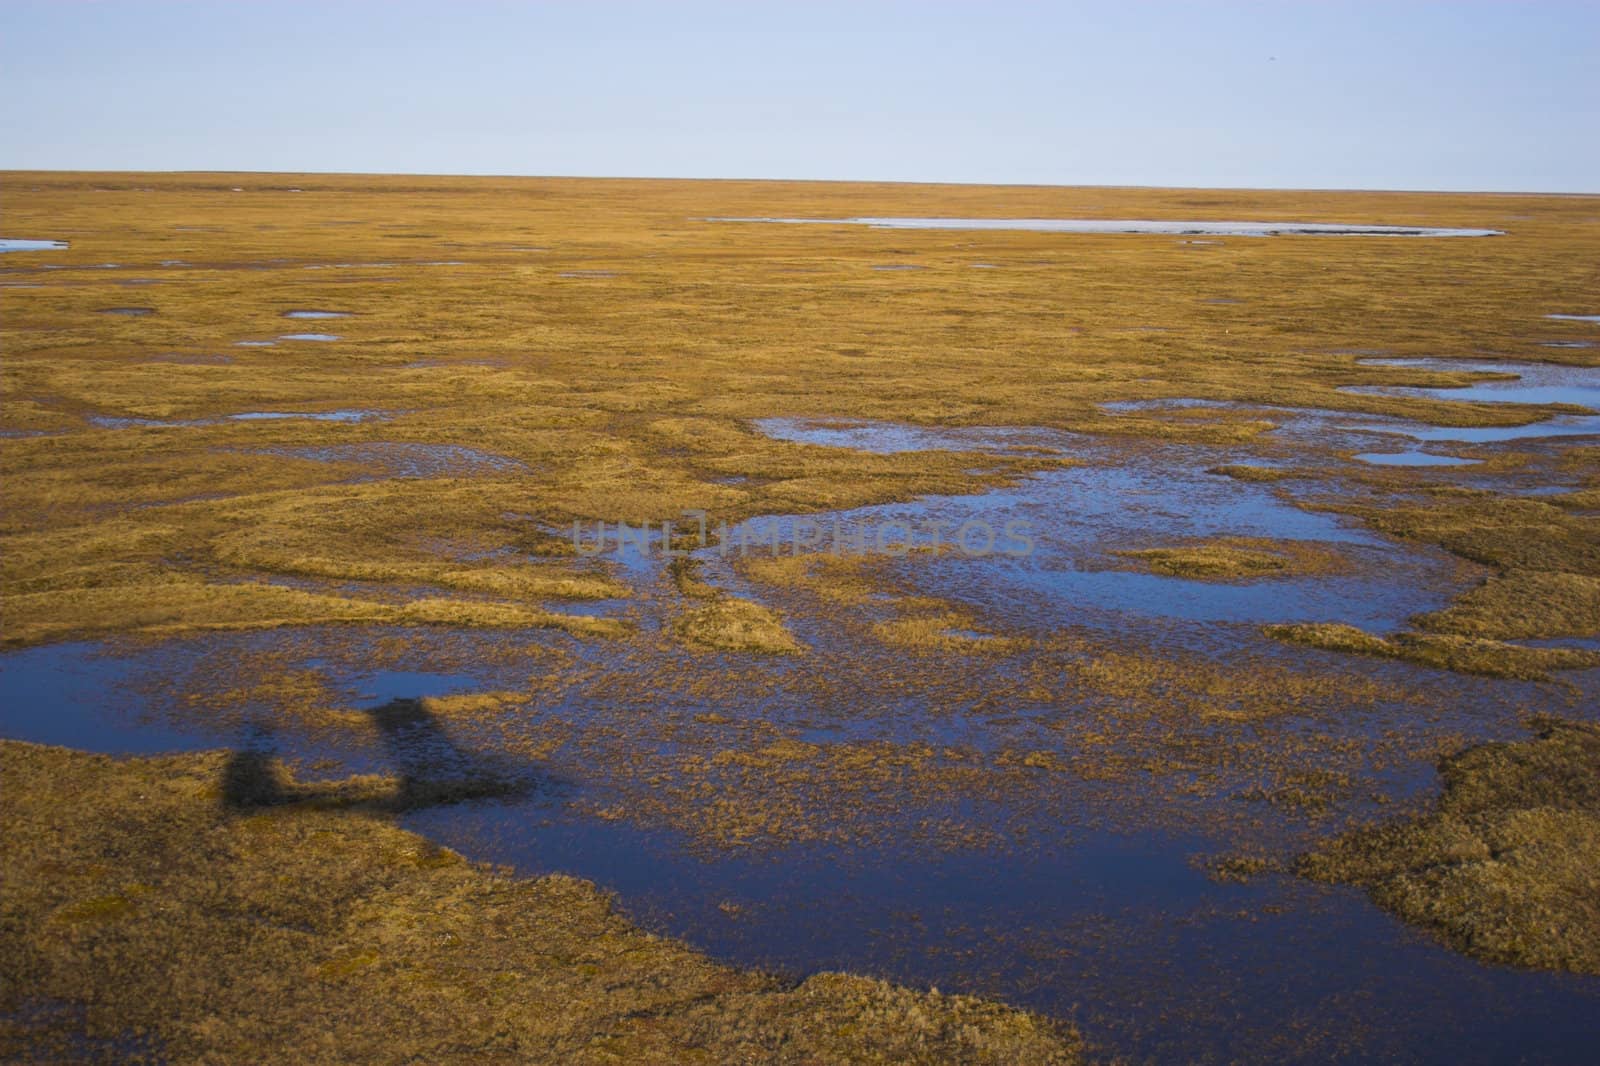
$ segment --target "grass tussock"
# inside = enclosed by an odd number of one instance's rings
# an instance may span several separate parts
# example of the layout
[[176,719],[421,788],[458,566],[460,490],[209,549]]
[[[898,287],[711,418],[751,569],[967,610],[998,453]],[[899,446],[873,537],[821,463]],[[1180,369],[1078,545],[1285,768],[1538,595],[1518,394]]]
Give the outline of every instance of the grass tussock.
[[1481,586],[1466,593],[1445,609],[1414,620],[1417,625],[1430,631],[1499,640],[1538,638],[1585,637],[1600,635],[1600,577],[1556,571],[1512,570],[1502,575],[1491,576]]
[[1351,625],[1324,623],[1303,623],[1266,626],[1263,631],[1274,639],[1328,650],[1396,659],[1433,667],[1496,677],[1534,681],[1551,681],[1551,672],[1600,666],[1600,652],[1579,649],[1526,647],[1493,640],[1440,634],[1403,632],[1387,637],[1376,636]]
[[1209,469],[1207,472],[1215,475],[1231,477],[1237,480],[1262,483],[1274,482],[1289,479],[1298,476],[1294,471],[1278,468],[1247,464],[1227,464]]
[[488,714],[525,701],[528,697],[523,693],[504,691],[465,693],[442,696],[420,698],[419,703],[426,712],[446,717]]
[[343,624],[388,624],[482,628],[558,628],[583,636],[616,637],[628,632],[627,624],[613,619],[563,614],[512,604],[431,597],[397,603],[320,593],[265,583],[216,584],[174,576],[159,583],[120,583],[59,593],[34,593],[6,598],[5,644],[25,644],[112,632],[164,635],[210,631],[264,629],[288,626]]
[[700,578],[699,562],[686,556],[677,556],[668,564],[668,573],[685,603],[669,624],[672,634],[683,644],[699,650],[753,652],[767,654],[791,655],[803,653],[805,647],[788,629],[777,611],[762,604],[732,596]]
[[[0,1003],[12,1019],[0,1036],[5,1056],[72,1059],[97,1041],[137,1041],[161,1061],[333,1062],[876,1062],[1071,1063],[1080,1058],[1076,1035],[1031,1015],[979,999],[912,990],[846,974],[819,974],[797,984],[716,964],[681,944],[642,933],[613,911],[609,898],[589,883],[558,875],[522,881],[468,863],[356,805],[303,802],[228,806],[219,801],[229,760],[223,753],[124,761],[7,741],[0,749],[8,796],[0,815],[0,838],[7,856],[7,890],[0,904]],[[42,1012],[25,1024],[13,1011],[40,1001],[87,1006],[87,1011]]]
[[[936,597],[909,594],[886,572],[883,557],[815,552],[741,560],[741,570],[751,579],[786,590],[797,590],[806,593],[827,609],[848,608],[861,611],[874,638],[895,648],[920,654],[1012,654],[1031,647],[1029,639],[997,633],[977,619],[973,612]],[[910,560],[928,560],[950,549],[916,548],[906,554]]]
[[831,606],[859,606],[887,595],[874,577],[869,559],[865,556],[827,553],[800,553],[765,557],[754,556],[739,560],[743,572],[753,580],[787,589],[803,589]]
[[1409,821],[1356,830],[1300,859],[1298,872],[1317,880],[1351,882],[1365,886],[1379,904],[1409,922],[1433,930],[1459,950],[1498,963],[1600,974],[1600,753],[1600,727],[1546,717],[1535,721],[1535,739],[1477,746],[1445,759],[1441,765],[1444,790],[1434,810]]
[[1378,508],[1359,506],[1339,508],[1359,516],[1379,530],[1393,535],[1436,544],[1462,557],[1507,572],[1517,570],[1560,572],[1600,577],[1600,522],[1594,517],[1571,513],[1541,500],[1502,496],[1479,492],[1436,493],[1427,504]]
[[800,654],[806,649],[787,628],[777,611],[754,602],[720,594],[708,602],[686,608],[672,620],[672,633],[687,646],[703,650],[748,652],[788,655]]
[[921,654],[1011,654],[1027,647],[1029,642],[1022,638],[1001,636],[979,626],[969,612],[946,609],[948,605],[935,601],[927,605],[927,609],[875,624],[872,631],[885,643]]
[[1115,552],[1117,556],[1130,560],[1141,568],[1160,575],[1202,580],[1235,580],[1275,576],[1294,576],[1332,572],[1342,567],[1343,559],[1333,550],[1304,542],[1267,540],[1255,538],[1219,538],[1197,544]]

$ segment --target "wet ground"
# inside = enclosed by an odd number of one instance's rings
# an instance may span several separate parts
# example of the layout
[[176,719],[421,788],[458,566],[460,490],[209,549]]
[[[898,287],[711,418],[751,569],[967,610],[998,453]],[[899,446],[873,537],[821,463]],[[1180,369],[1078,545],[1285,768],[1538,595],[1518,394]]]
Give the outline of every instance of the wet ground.
[[1470,237],[1498,236],[1502,231],[1495,230],[1306,222],[1147,220],[1134,219],[942,218],[928,217],[774,218],[718,218],[710,221],[728,222],[845,225],[857,225],[890,229],[1011,230],[1060,233],[1190,235],[1256,237],[1287,236]]
[[[526,798],[439,806],[407,815],[406,825],[474,858],[584,876],[616,891],[631,917],[732,961],[800,972],[841,968],[993,996],[1075,1020],[1102,1050],[1139,1060],[1589,1061],[1600,980],[1481,965],[1388,918],[1356,890],[1312,885],[1273,871],[1242,883],[1210,876],[1212,860],[1239,853],[1284,859],[1352,819],[1380,817],[1434,789],[1433,758],[1473,738],[1517,735],[1517,716],[1533,709],[1591,716],[1600,704],[1600,670],[1567,676],[1565,687],[1471,678],[1398,663],[1287,648],[1260,635],[1256,622],[1341,621],[1384,632],[1445,604],[1482,572],[1439,551],[1391,540],[1313,505],[1332,489],[1327,478],[1258,484],[1209,472],[1231,463],[1294,462],[1307,441],[1374,440],[1371,417],[1263,408],[1279,427],[1251,447],[1162,444],[1034,429],[944,429],[857,421],[770,419],[756,427],[774,438],[833,448],[970,451],[974,470],[997,454],[1057,456],[1073,462],[992,491],[816,515],[755,517],[694,554],[714,587],[781,608],[808,654],[778,661],[687,651],[664,638],[676,601],[663,556],[634,546],[599,560],[640,594],[616,608],[639,624],[638,638],[602,644],[555,633],[311,628],[174,640],[58,644],[0,655],[6,736],[125,754],[229,745],[282,754],[308,776],[446,764],[468,753],[523,769],[538,785]],[[935,597],[962,613],[951,633],[974,647],[931,660],[874,640],[872,625],[893,614],[892,596],[834,609],[751,577],[729,543],[826,549],[828,535],[874,537],[889,527],[889,545],[944,543],[943,552],[874,552],[883,580],[901,596]],[[1297,543],[1343,562],[1325,571],[1220,583],[1139,573],[1115,552],[1225,536]],[[494,455],[392,443],[285,450],[297,456],[431,475],[497,468]],[[374,735],[364,716],[395,701],[488,692],[514,693],[503,708],[478,715],[420,714],[404,729]],[[1161,649],[1173,669],[1133,688],[1105,687],[1120,649]],[[1122,415],[1227,410],[1229,406],[1183,400],[1115,406]],[[1025,528],[1031,551],[987,550],[978,523],[1001,534]],[[367,418],[358,412],[247,412],[238,418]],[[1422,425],[1387,419],[1379,432],[1429,439]],[[1516,438],[1559,454],[1547,423]],[[285,700],[284,677],[313,686],[314,699]],[[1005,655],[980,650],[996,636],[1025,642]],[[719,800],[761,814],[755,830]],[[1261,697],[1229,703],[1256,677]],[[312,705],[349,708],[346,717],[312,714]],[[722,777],[741,758],[757,770]],[[1464,477],[1448,467],[1416,477]]]
[[339,409],[341,410],[306,412],[263,411],[246,411],[211,419],[164,419],[104,416],[89,416],[87,422],[99,428],[119,429],[143,427],[205,426],[227,421],[272,421],[301,419],[315,421],[350,423],[380,420],[389,416],[390,412],[367,409]]
[[[748,425],[771,439],[873,453],[959,452],[969,474],[992,472],[1003,458],[1034,457],[1046,466],[1008,485],[805,516],[773,512],[724,532],[744,553],[698,548],[698,577],[717,592],[777,610],[806,652],[778,657],[685,648],[673,635],[686,598],[654,540],[603,554],[590,565],[631,587],[631,595],[529,606],[621,620],[635,627],[621,639],[579,638],[559,630],[291,627],[166,639],[83,640],[0,652],[0,732],[6,736],[121,754],[224,747],[282,756],[307,780],[379,770],[433,778],[486,766],[533,786],[514,800],[478,800],[411,811],[405,824],[472,857],[529,873],[568,872],[618,892],[620,909],[727,961],[792,971],[848,970],[995,997],[1074,1021],[1103,1055],[1132,1061],[1592,1061],[1600,979],[1485,966],[1390,918],[1357,889],[1310,884],[1283,870],[1290,860],[1352,823],[1392,818],[1437,792],[1436,758],[1484,738],[1519,737],[1530,712],[1600,717],[1600,671],[1568,672],[1551,684],[1478,677],[1290,645],[1267,638],[1266,622],[1342,622],[1386,634],[1482,581],[1484,568],[1416,542],[1390,539],[1327,506],[1485,488],[1530,497],[1581,488],[1562,457],[1600,440],[1600,370],[1462,358],[1386,359],[1381,348],[1345,349],[1326,401],[1494,405],[1492,417],[1525,425],[1449,425],[1335,410],[1184,396],[1245,394],[1225,377],[1168,374],[1182,326],[1153,307],[1102,297],[1095,346],[1135,337],[1177,395],[1095,407],[1083,420],[1107,431],[917,425],[841,419],[820,399],[808,418],[762,418]],[[227,422],[230,450],[341,466],[337,479],[448,478],[466,481],[544,472],[509,457],[515,438],[458,437],[482,447],[401,440],[440,424],[391,423],[399,397],[262,391],[214,406],[105,406],[105,412],[203,411],[212,418],[88,417],[95,428],[184,427]],[[350,357],[362,368],[499,367],[520,356],[503,348],[466,351],[432,343],[453,319],[422,316],[398,329],[352,272],[455,265],[390,247],[317,250],[284,266],[308,285],[258,303],[263,318],[207,322],[200,349],[276,365],[288,354]],[[1469,257],[1516,241],[1430,243],[1387,239],[1496,235],[1497,230],[1336,224],[1115,219],[819,218],[739,219],[880,228],[1147,233],[1204,248],[1208,269],[1249,237],[1345,236],[1272,248],[1460,249]],[[1228,538],[1285,552],[1283,573],[1221,580],[1168,576],[1125,554]],[[751,563],[836,539],[865,543],[871,566],[851,599],[772,580]],[[776,272],[825,273],[848,261],[874,301],[899,282],[866,271],[906,271],[904,288],[924,288],[953,262],[935,246],[874,246],[849,261],[792,257]],[[552,295],[680,281],[584,244],[553,260],[562,284],[541,293],[540,316],[563,313]],[[1510,332],[1553,359],[1578,359],[1599,317],[1581,297],[1544,304]],[[1255,264],[1268,281],[1229,283],[1216,273],[1182,306],[1238,315],[1277,297],[1283,263]],[[826,349],[857,357],[976,297],[894,307],[881,324]],[[620,360],[630,380],[649,380],[650,347],[674,319],[642,303],[650,344],[588,352],[596,315],[574,304],[586,362]],[[961,262],[963,285],[1077,253],[1012,249],[1009,242],[972,253],[990,262]],[[1050,324],[1038,348],[1054,359],[1062,325],[1094,302],[1055,282],[1028,307]],[[441,590],[274,574],[268,582],[309,592],[424,598]],[[1272,428],[1235,444],[1201,444],[1149,430],[1267,422]],[[518,565],[538,566],[531,535],[508,546],[430,543],[440,560],[486,549]],[[67,271],[148,272],[147,260],[108,250]],[[361,433],[396,438],[329,445],[309,421],[363,423]],[[95,319],[105,329],[156,332],[183,317],[180,305],[139,321]],[[271,329],[351,317],[341,338],[324,332],[274,335]],[[811,393],[796,386],[764,411],[800,412]],[[1318,343],[1318,357],[1340,344],[1388,343],[1375,330]],[[800,323],[822,288],[773,308]],[[947,416],[948,391],[897,408]],[[551,347],[537,330],[517,335],[537,364]],[[936,627],[925,644],[893,628],[909,618]],[[107,448],[136,447],[138,434],[94,434]],[[1227,476],[1234,465],[1286,475],[1280,481]],[[743,324],[723,335],[731,352],[757,335]],[[653,407],[611,412],[619,422],[657,417]],[[729,210],[805,214],[748,200]],[[1526,643],[1600,648],[1595,638]],[[147,296],[97,295],[87,309]]]
[[413,478],[463,476],[488,472],[505,472],[520,469],[522,464],[511,458],[463,446],[382,441],[357,444],[300,447],[292,446],[264,449],[269,454],[331,463],[356,464],[371,471],[372,478],[401,477]]
[[1358,394],[1405,396],[1480,403],[1569,404],[1600,412],[1600,369],[1536,363],[1460,360],[1395,359],[1364,359],[1361,365],[1451,372],[1462,371],[1494,376],[1469,386],[1453,387],[1351,386],[1343,390]]

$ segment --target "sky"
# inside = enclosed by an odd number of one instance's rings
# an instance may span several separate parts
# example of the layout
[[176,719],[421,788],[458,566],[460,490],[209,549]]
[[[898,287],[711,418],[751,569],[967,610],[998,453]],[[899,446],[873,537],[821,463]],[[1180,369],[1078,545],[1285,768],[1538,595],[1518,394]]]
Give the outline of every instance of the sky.
[[1005,183],[1600,192],[1600,0],[1469,2],[1283,0],[1273,3],[1025,3],[997,0],[723,2],[571,0],[540,2],[120,2],[0,0],[0,169],[215,170],[821,179]]

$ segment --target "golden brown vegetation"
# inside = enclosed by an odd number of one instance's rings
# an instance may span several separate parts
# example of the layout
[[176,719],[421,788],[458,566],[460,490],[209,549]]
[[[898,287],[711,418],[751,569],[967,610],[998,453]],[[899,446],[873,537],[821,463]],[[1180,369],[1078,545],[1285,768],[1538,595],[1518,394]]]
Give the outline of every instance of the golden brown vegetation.
[[690,646],[716,650],[749,651],[779,654],[797,654],[804,648],[785,627],[776,612],[757,603],[723,595],[707,603],[684,610],[673,622],[673,633]]
[[1433,812],[1406,822],[1354,831],[1300,860],[1301,873],[1320,880],[1355,882],[1368,888],[1374,899],[1406,920],[1434,930],[1459,949],[1492,961],[1600,974],[1600,750],[1600,727],[1546,717],[1535,721],[1536,739],[1476,746],[1447,759],[1440,765],[1445,789]]
[[[909,593],[887,574],[887,557],[825,552],[813,552],[740,560],[741,569],[755,580],[784,588],[802,590],[829,607],[869,607],[889,617],[871,623],[871,634],[885,643],[920,654],[1010,654],[1025,649],[1030,643],[1024,638],[999,635],[978,621],[973,611],[936,597]],[[945,549],[913,548],[906,555],[915,561],[938,555]]]
[[1207,472],[1218,475],[1231,477],[1238,480],[1256,482],[1271,482],[1289,479],[1297,476],[1293,471],[1247,464],[1227,464],[1212,469]]
[[1401,632],[1386,638],[1372,635],[1356,627],[1340,624],[1316,623],[1265,626],[1266,634],[1277,639],[1324,649],[1400,659],[1436,667],[1492,676],[1528,680],[1550,680],[1550,671],[1600,666],[1600,652],[1567,648],[1526,647],[1493,640],[1426,633]]
[[1600,577],[1565,572],[1514,569],[1493,577],[1461,597],[1447,609],[1417,619],[1419,625],[1438,632],[1497,639],[1545,638],[1589,635],[1600,631]]
[[[938,423],[1040,425],[1157,439],[1270,442],[1271,404],[1395,414],[1454,423],[1527,422],[1531,409],[1344,393],[1340,384],[1455,380],[1466,376],[1356,365],[1352,350],[1429,356],[1458,351],[1467,335],[1476,354],[1593,363],[1590,352],[1538,346],[1586,327],[1541,318],[1588,298],[1595,224],[1584,198],[683,182],[24,173],[7,175],[8,228],[71,237],[70,251],[7,254],[1,270],[35,288],[5,288],[4,447],[6,636],[17,642],[144,626],[151,596],[175,604],[154,623],[168,629],[371,616],[367,599],[422,585],[439,601],[615,597],[615,580],[572,556],[545,555],[534,569],[495,554],[548,548],[572,519],[660,520],[697,507],[731,519],[762,512],[824,509],[977,488],[1028,466],[1022,457],[992,461],[980,476],[960,453],[875,455],[770,442],[746,426],[754,416],[829,415]],[[1193,245],[1162,237],[895,231],[708,223],[707,216],[914,214],[1078,216],[1109,213],[1153,218],[1216,215],[1501,226],[1509,237],[1454,241],[1281,238]],[[1594,521],[1573,502],[1491,499],[1371,522],[1495,565],[1596,577]],[[472,448],[515,466],[379,480],[348,455],[284,450],[389,444]],[[205,420],[248,411],[319,412],[358,409],[388,414],[361,422],[272,420],[97,428],[85,416]],[[279,574],[366,585],[325,601],[226,591],[231,584]],[[325,326],[341,340],[235,347],[299,330],[283,312],[309,306],[354,312]],[[1103,401],[1168,397],[1239,401],[1243,409],[1113,415]],[[128,280],[154,313],[136,317],[98,313],[127,303]],[[439,606],[459,624],[495,624],[492,614]],[[461,557],[441,562],[434,539],[447,524]],[[1266,467],[1232,464],[1230,476],[1276,478]],[[870,270],[885,261],[926,267],[913,273]]]
[[686,645],[704,650],[743,651],[773,654],[797,654],[805,650],[784,625],[778,612],[759,603],[732,596],[699,579],[697,561],[679,555],[668,568],[677,588],[687,602],[670,623],[673,634]]
[[[554,720],[504,743],[540,755],[568,741],[622,797],[600,814],[678,828],[716,846],[871,839],[912,803],[1048,802],[1095,783],[1124,786],[1094,817],[1107,823],[1136,799],[1239,796],[1247,807],[1315,818],[1347,794],[1369,751],[1346,737],[1273,725],[1419,700],[1412,687],[1257,649],[1220,659],[1123,637],[1018,636],[863,559],[797,555],[740,561],[764,602],[732,597],[683,564],[668,590],[646,587],[565,542],[572,521],[678,521],[686,508],[731,521],[997,488],[1071,456],[930,451],[882,455],[769,440],[753,418],[829,415],[939,425],[1045,426],[1103,435],[1136,454],[1150,442],[1231,446],[1223,477],[1316,483],[1322,505],[1492,569],[1488,581],[1396,637],[1337,626],[1277,627],[1274,637],[1514,679],[1595,664],[1592,652],[1515,647],[1507,639],[1594,635],[1600,448],[1499,457],[1480,469],[1582,486],[1539,500],[1433,483],[1429,471],[1359,469],[1314,443],[1294,454],[1275,428],[1297,406],[1456,424],[1523,424],[1549,410],[1343,393],[1340,385],[1464,383],[1470,376],[1358,365],[1359,354],[1489,356],[1595,365],[1594,352],[1541,346],[1592,328],[1542,319],[1591,300],[1600,224],[1588,199],[1541,197],[313,176],[6,174],[7,232],[72,238],[72,250],[0,258],[1,582],[5,642],[322,624],[552,629],[614,640],[607,652],[634,665],[660,649],[809,654],[795,661],[720,654],[713,675],[677,666],[652,679],[686,703],[719,707],[794,683],[813,707],[852,709],[866,692],[932,712],[961,703],[992,720],[1047,705],[1027,737],[994,750],[891,741],[812,742],[778,727],[716,715],[589,730]],[[468,866],[377,820],[420,795],[387,777],[313,785],[266,766],[253,810],[220,810],[216,756],[125,764],[8,747],[4,986],[93,1003],[84,1025],[98,1036],[149,1027],[178,1058],[401,1058],[1051,1061],[1072,1048],[1026,1014],[830,974],[793,986],[723,968],[626,926],[591,887],[562,879],[515,883]],[[707,216],[868,214],[1310,218],[1508,228],[1489,241],[1236,240],[1201,246],[1165,238],[728,225]],[[345,729],[370,717],[338,707],[320,677],[286,673],[288,658],[203,701],[207,712],[266,699],[286,717]],[[1265,542],[1163,546],[1129,558],[1179,576],[1242,577],[1331,564]],[[802,612],[860,638],[855,658],[777,681],[772,673],[823,658],[789,631]],[[527,693],[441,696],[418,705],[456,724],[498,723]],[[651,600],[665,590],[664,639],[564,601]],[[354,312],[324,326],[340,340],[237,347],[301,330],[283,312],[311,306]],[[991,827],[934,813],[916,829],[970,847]],[[1104,402],[1189,397],[1237,405],[1118,414]],[[228,419],[237,413],[369,413],[354,421]],[[149,316],[105,315],[135,281]],[[1260,872],[1253,859],[1219,869],[1225,877]],[[1264,783],[1236,793],[1240,767]]]
[[1116,555],[1131,560],[1149,570],[1162,575],[1205,580],[1226,580],[1324,573],[1344,568],[1343,560],[1336,551],[1306,542],[1265,540],[1257,538],[1220,538],[1207,542],[1181,546],[1117,551]]
[[[124,761],[5,741],[0,758],[8,794],[0,825],[7,861],[7,890],[0,906],[0,997],[9,1019],[0,1030],[0,1055],[56,1048],[63,1057],[122,1042],[122,1059],[173,1061],[570,1062],[665,1061],[1066,1063],[1078,1060],[1075,1035],[1030,1015],[967,997],[912,991],[862,977],[823,973],[798,984],[717,965],[678,943],[644,934],[615,913],[608,898],[590,884],[561,876],[521,882],[479,867],[355,808],[291,794],[263,807],[231,790],[224,754]],[[86,1014],[44,1015],[31,1027],[17,1008],[43,999],[91,1004]]]

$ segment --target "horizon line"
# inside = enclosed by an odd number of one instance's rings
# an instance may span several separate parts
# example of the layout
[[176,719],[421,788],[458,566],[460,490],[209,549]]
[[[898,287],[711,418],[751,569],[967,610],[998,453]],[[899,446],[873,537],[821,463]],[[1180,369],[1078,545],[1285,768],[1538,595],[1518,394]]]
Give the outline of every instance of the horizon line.
[[968,181],[919,179],[813,178],[599,174],[528,174],[496,172],[321,170],[254,170],[194,168],[160,169],[61,168],[0,168],[0,175],[51,174],[157,175],[312,176],[328,177],[459,178],[533,180],[700,182],[784,184],[889,185],[1030,189],[1089,189],[1192,190],[1244,192],[1372,193],[1422,195],[1448,195],[1600,197],[1600,191],[1473,188],[1434,188],[1366,186],[1153,184],[1120,182],[1078,182]]

